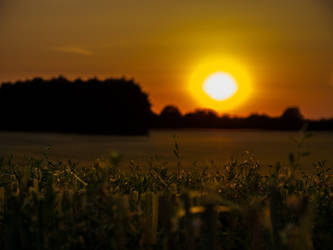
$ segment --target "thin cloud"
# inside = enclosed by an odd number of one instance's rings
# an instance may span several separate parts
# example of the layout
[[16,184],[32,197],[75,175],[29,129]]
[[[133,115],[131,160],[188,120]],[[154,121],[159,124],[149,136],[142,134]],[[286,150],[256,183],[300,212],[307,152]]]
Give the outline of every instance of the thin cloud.
[[57,47],[53,50],[60,52],[75,54],[80,55],[89,56],[93,55],[93,52],[89,50],[78,47],[65,46],[63,47]]

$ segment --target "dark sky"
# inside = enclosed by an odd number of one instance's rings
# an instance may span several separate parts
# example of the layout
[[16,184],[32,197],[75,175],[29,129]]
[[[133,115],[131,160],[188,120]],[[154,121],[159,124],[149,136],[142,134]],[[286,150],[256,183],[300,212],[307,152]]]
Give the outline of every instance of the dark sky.
[[[150,96],[155,111],[160,111],[165,104],[177,104],[182,111],[189,111],[199,107],[215,108],[222,113],[226,112],[239,115],[246,115],[252,112],[266,113],[278,116],[287,106],[296,105],[300,107],[305,116],[314,118],[333,117],[333,1],[327,0],[249,0],[213,1],[191,0],[178,1],[144,0],[28,0],[0,0],[0,81],[16,80],[40,76],[48,78],[61,74],[71,78],[96,76],[100,78],[124,76],[135,79]],[[196,68],[211,57],[227,66],[220,71],[228,71],[228,61],[236,62],[244,68],[251,79],[252,92],[244,102],[230,110],[224,109],[223,105],[216,107],[208,106],[190,93],[188,84],[190,76]],[[240,89],[243,83],[239,82]]]

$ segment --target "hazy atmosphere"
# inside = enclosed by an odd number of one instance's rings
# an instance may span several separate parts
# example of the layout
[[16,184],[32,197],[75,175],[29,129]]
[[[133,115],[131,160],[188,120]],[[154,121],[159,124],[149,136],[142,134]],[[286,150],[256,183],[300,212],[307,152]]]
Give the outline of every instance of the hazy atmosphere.
[[7,250],[226,250],[330,250],[333,242],[333,0],[0,0],[0,250]]
[[[77,0],[0,0],[0,82],[22,80],[39,76],[47,79],[61,75],[70,79],[95,77],[102,79],[109,77],[121,77],[134,78],[149,95],[153,111],[158,112],[167,104],[176,104],[183,113],[199,108],[212,108],[222,114],[227,113],[244,116],[254,112],[272,115],[280,115],[287,106],[298,105],[305,117],[312,118],[333,117],[333,7],[332,0],[322,0],[266,1],[262,0],[246,1],[235,0],[231,1],[161,1],[145,0],[141,1]],[[251,94],[241,102],[230,106],[218,106],[202,100],[188,91],[190,79],[198,67],[211,59],[231,70],[241,68],[233,74],[236,79],[246,73],[251,89]]]

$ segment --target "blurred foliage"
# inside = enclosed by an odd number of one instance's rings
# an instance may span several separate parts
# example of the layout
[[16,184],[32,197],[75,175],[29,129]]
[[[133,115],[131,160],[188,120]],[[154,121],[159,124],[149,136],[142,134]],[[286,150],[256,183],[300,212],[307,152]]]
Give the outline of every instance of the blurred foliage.
[[260,173],[262,168],[253,155],[247,152],[240,158],[231,160],[220,169],[194,167],[190,170],[182,169],[180,152],[176,141],[174,152],[177,159],[177,171],[171,170],[167,165],[154,159],[145,164],[141,164],[131,161],[127,169],[120,169],[119,164],[121,159],[119,154],[113,152],[107,160],[97,159],[93,166],[82,166],[72,162],[50,161],[45,155],[39,159],[34,158],[28,159],[23,163],[17,163],[13,157],[5,157],[0,159],[0,249],[6,249],[182,249],[273,249],[329,249],[333,244],[333,196],[332,175],[324,160],[314,164],[315,171],[312,175],[301,172],[301,158],[308,154],[301,151],[301,144],[311,135],[304,131],[300,138],[296,138],[297,152],[289,155],[290,165],[285,167],[278,163],[274,166],[270,166],[267,174]]

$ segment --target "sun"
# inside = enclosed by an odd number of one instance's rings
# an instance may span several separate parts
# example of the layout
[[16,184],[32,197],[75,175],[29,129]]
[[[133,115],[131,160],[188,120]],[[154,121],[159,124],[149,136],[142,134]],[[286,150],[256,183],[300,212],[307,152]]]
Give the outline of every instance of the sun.
[[227,99],[231,97],[237,92],[238,88],[238,86],[234,78],[230,75],[226,73],[222,72],[216,72],[207,77],[203,84],[203,88],[206,93],[212,98],[218,101],[226,100]]
[[242,64],[230,57],[216,56],[208,57],[196,64],[189,73],[188,83],[186,89],[193,98],[193,101],[199,104],[203,108],[210,108],[215,110],[218,112],[224,112],[232,110],[241,105],[246,103],[249,98],[254,96],[252,84],[253,80],[246,67]]

